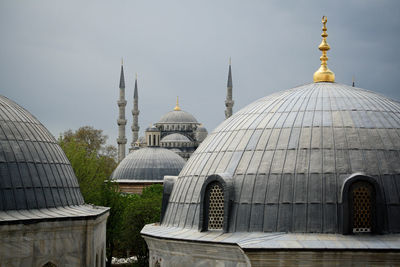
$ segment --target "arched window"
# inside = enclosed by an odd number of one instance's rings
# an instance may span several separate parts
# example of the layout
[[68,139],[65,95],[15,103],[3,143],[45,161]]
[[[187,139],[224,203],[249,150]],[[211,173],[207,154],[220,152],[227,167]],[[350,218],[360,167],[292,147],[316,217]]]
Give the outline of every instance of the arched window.
[[205,204],[206,216],[205,215],[206,223],[206,229],[211,230],[222,230],[224,221],[224,193],[222,187],[218,182],[214,182],[209,185],[206,192],[206,200]]
[[373,186],[369,183],[364,181],[360,181],[352,184],[350,190],[350,196],[349,196],[351,212],[351,224],[352,232],[355,233],[372,232],[373,228],[373,220],[375,216],[375,209],[374,211],[375,203],[375,195]]
[[49,261],[50,262],[48,262],[41,267],[56,267],[58,266],[53,263]]
[[387,216],[384,199],[382,196],[382,190],[376,178],[360,173],[355,173],[344,180],[341,192],[341,202],[339,215],[340,217],[342,232],[344,234],[371,233],[377,233],[377,234],[385,232]]

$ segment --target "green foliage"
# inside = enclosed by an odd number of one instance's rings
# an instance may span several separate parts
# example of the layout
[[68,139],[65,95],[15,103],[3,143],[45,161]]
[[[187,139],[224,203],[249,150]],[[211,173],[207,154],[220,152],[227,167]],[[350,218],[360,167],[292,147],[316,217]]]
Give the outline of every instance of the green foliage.
[[117,252],[122,256],[126,256],[126,251],[130,251],[130,254],[136,255],[138,259],[137,266],[148,266],[148,250],[145,242],[139,233],[145,224],[158,222],[160,218],[162,197],[163,189],[162,185],[154,185],[144,188],[142,195],[121,194],[118,189],[118,185],[108,180],[116,166],[116,149],[112,146],[105,146],[106,137],[101,130],[97,130],[92,127],[86,126],[80,128],[74,132],[71,130],[64,132],[59,139],[59,143],[70,161],[80,186],[81,191],[86,203],[91,203],[96,205],[110,207],[110,213],[107,223],[107,238],[106,242],[107,254],[107,265],[111,266],[111,258]]
[[124,226],[123,233],[125,246],[133,252],[133,254],[137,256],[139,266],[148,266],[148,251],[146,243],[140,234],[141,229],[147,224],[157,222],[160,220],[163,187],[161,185],[155,184],[144,189],[142,195],[136,195],[136,197],[129,199],[131,200],[126,208],[124,215]]

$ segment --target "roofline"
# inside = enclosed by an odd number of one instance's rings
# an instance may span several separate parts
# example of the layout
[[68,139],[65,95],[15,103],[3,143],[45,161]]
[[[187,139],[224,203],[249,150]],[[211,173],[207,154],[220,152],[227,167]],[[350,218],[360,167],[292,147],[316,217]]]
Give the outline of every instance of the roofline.
[[[41,209],[21,210],[16,210],[0,211],[0,225],[28,224],[32,224],[36,223],[58,221],[71,220],[73,221],[91,219],[96,219],[104,215],[109,215],[110,208],[106,207],[90,205],[93,209],[98,209],[99,211],[98,213],[90,214],[84,214],[82,210],[82,215],[70,215],[64,216],[60,215],[63,211],[60,209],[67,208],[75,208],[85,206],[89,207],[88,203],[83,205],[62,207],[48,208]],[[1,219],[2,212],[4,215],[11,212],[18,212],[21,216],[27,216],[22,213],[29,213],[32,215],[33,211],[37,217],[35,218],[18,218],[14,217],[10,219]],[[50,215],[49,214],[55,211],[60,211],[57,216],[55,213],[54,216]],[[45,216],[41,218],[38,214],[39,212],[41,216]],[[10,218],[13,216],[8,214]]]

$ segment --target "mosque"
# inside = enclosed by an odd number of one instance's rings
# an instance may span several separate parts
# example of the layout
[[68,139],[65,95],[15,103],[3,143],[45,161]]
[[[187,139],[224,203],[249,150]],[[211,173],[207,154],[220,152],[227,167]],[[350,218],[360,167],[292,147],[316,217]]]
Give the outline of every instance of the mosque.
[[[146,129],[144,137],[139,138],[139,131],[138,116],[140,112],[138,106],[138,95],[137,76],[135,82],[132,113],[133,117],[132,130],[132,140],[128,155],[125,154],[127,139],[125,135],[125,128],[127,121],[125,118],[125,107],[127,103],[125,99],[125,84],[123,64],[121,64],[120,87],[120,97],[117,103],[119,108],[119,116],[117,121],[119,133],[117,141],[118,145],[118,156],[119,164],[112,174],[110,179],[118,183],[121,192],[130,193],[141,193],[144,187],[154,184],[164,184],[164,176],[175,176],[179,174],[186,162],[197,148],[207,136],[208,132],[197,120],[194,116],[180,108],[178,98],[177,99],[175,108],[163,115],[159,121]],[[231,63],[229,63],[226,106],[225,114],[226,118],[231,117],[234,103],[232,99],[232,78]]]
[[222,122],[201,144],[188,160],[179,175],[168,177],[164,184],[163,206],[160,223],[146,225],[141,233],[148,245],[150,253],[150,266],[252,266],[333,265],[337,266],[400,265],[400,103],[374,92],[335,82],[335,75],[327,66],[327,51],[331,49],[327,42],[327,19],[323,16],[322,41],[318,48],[322,51],[321,66],[313,75],[314,82],[275,93],[253,102]]
[[106,248],[106,223],[109,212],[109,208],[85,204],[75,175],[71,165],[63,151],[49,131],[32,115],[26,110],[8,98],[0,95],[0,266],[35,266],[42,267],[74,266],[101,267],[105,266]]

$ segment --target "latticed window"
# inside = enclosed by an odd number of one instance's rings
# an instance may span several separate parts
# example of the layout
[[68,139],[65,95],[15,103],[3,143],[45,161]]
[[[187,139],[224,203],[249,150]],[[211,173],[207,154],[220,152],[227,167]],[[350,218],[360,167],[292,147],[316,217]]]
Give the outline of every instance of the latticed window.
[[353,233],[371,232],[372,230],[373,209],[373,205],[375,201],[372,187],[369,183],[365,182],[356,182],[352,187],[351,193],[352,207],[352,222]]
[[224,214],[224,193],[221,186],[218,183],[210,184],[208,198],[208,228],[209,230],[214,229],[220,230],[223,228]]

